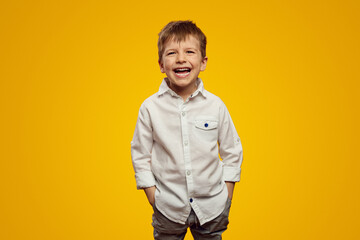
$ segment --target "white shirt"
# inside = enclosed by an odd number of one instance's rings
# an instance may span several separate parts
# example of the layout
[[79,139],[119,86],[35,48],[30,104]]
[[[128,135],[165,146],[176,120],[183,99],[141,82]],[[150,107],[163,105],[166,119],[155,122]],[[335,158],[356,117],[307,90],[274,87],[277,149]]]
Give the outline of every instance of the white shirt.
[[217,217],[224,210],[228,194],[225,181],[236,182],[240,181],[240,177],[242,158],[242,145],[226,106],[218,97],[205,90],[201,79],[197,80],[198,88],[184,103],[182,98],[169,88],[165,77],[158,92],[145,100],[141,106],[131,146],[132,160],[138,189],[156,186],[155,199],[155,205],[159,211],[172,221],[184,224],[188,217],[192,208],[196,214],[201,225]]

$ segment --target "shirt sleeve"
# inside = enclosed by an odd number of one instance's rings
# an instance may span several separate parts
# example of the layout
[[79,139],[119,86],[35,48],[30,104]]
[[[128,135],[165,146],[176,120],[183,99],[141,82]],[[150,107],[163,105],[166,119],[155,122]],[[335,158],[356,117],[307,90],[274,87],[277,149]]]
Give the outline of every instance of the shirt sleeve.
[[133,167],[135,171],[135,176],[137,189],[149,188],[147,187],[155,186],[155,178],[151,170],[151,153],[153,142],[153,134],[149,114],[144,104],[140,108],[135,130],[133,138],[131,142],[131,152]]
[[222,102],[219,113],[220,113],[219,120],[220,118],[219,131],[219,137],[218,141],[219,145],[219,153],[223,163],[223,172],[224,180],[231,182],[236,182],[240,181],[241,167],[242,162],[243,158],[243,151],[241,142],[232,120],[228,111],[224,103]]

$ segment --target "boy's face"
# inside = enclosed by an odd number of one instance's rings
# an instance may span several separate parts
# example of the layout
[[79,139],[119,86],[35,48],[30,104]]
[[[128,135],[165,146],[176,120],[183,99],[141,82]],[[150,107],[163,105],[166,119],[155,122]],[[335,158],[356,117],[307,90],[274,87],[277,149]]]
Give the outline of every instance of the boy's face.
[[207,57],[202,57],[200,49],[200,44],[197,38],[190,35],[183,41],[179,42],[172,39],[165,43],[162,59],[159,63],[160,69],[162,73],[165,73],[170,83],[169,87],[176,91],[177,90],[182,90],[196,91],[196,81],[200,72],[205,70],[207,61]]

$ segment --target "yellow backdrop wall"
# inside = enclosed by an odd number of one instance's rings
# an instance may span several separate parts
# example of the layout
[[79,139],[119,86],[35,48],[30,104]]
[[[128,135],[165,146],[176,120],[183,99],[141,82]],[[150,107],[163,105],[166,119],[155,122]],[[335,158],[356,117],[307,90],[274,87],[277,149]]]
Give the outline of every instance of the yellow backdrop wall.
[[130,145],[140,105],[144,99],[156,92],[163,77],[157,65],[157,33],[170,20],[193,20],[208,36],[208,69],[200,75],[207,89],[222,98],[229,109],[243,143],[244,158],[241,182],[236,185],[231,212],[229,230],[224,233],[224,239],[293,239],[360,239],[359,216],[360,184],[359,171],[359,55],[360,30],[359,2],[346,0],[338,1],[234,1],[119,1],[1,1],[0,8],[0,239],[9,240],[152,239],[151,210],[142,191],[137,191],[131,162]]

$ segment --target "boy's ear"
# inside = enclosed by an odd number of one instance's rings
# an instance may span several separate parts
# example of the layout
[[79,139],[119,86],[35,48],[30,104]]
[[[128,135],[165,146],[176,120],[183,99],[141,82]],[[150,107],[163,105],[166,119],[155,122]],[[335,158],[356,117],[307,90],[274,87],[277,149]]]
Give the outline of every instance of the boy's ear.
[[200,68],[201,71],[204,71],[206,69],[208,58],[206,55],[202,60]]
[[158,61],[159,67],[160,67],[160,71],[163,73],[165,73],[164,67],[162,62],[160,61]]

